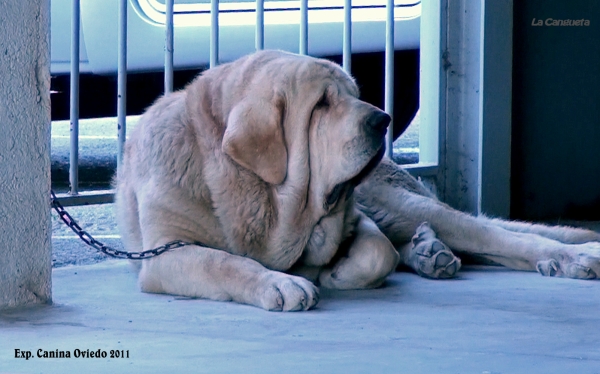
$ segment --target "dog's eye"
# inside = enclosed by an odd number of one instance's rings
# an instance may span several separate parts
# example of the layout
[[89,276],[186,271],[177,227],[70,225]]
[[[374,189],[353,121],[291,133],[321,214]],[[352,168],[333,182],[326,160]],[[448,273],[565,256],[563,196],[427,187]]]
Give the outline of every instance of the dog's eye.
[[318,108],[324,108],[329,106],[329,101],[327,93],[327,91],[325,91],[317,103],[315,107]]
[[340,183],[335,186],[331,192],[327,195],[325,203],[325,209],[327,209],[332,206],[338,201],[341,196],[343,191],[344,191],[345,184],[344,183]]

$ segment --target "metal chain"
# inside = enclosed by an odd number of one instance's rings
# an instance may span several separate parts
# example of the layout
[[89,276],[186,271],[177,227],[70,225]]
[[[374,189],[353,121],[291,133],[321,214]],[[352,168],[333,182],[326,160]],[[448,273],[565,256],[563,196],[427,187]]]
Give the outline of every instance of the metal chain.
[[51,190],[51,203],[52,207],[57,213],[61,219],[83,242],[101,252],[111,257],[123,259],[136,260],[140,260],[155,257],[161,254],[174,249],[190,245],[205,245],[195,242],[188,242],[177,240],[153,249],[140,252],[129,252],[117,250],[106,245],[93,238],[89,233],[82,229],[69,213],[64,208],[59,202],[54,192]]

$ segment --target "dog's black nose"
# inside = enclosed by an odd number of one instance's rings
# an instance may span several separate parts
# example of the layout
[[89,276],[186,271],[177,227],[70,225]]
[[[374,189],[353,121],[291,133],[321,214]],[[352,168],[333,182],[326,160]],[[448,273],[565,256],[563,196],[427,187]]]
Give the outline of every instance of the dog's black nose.
[[391,121],[391,117],[386,113],[380,110],[374,110],[368,117],[366,122],[368,127],[376,131],[383,131],[387,128]]

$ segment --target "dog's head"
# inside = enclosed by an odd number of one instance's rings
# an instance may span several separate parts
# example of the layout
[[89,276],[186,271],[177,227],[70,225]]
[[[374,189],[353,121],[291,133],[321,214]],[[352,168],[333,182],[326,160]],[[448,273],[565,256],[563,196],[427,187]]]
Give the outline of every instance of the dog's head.
[[390,118],[385,112],[359,99],[359,92],[354,80],[337,65],[325,60],[275,51],[267,51],[254,54],[221,67],[221,71],[212,78],[214,82],[218,81],[218,100],[212,99],[213,113],[223,113],[217,122],[225,123],[221,149],[232,161],[255,175],[270,186],[278,223],[289,226],[288,234],[294,246],[306,246],[305,255],[309,254],[306,262],[312,265],[321,265],[329,261],[346,235],[354,216],[351,196],[355,187],[380,161],[385,151],[384,140]]
[[243,99],[231,103],[222,148],[234,161],[253,172],[266,182],[280,187],[281,191],[285,191],[287,185],[306,188],[307,200],[315,208],[328,212],[350,195],[353,189],[377,164],[383,156],[385,148],[384,138],[390,118],[385,112],[359,99],[359,92],[353,80],[337,65],[325,60],[274,51],[258,52],[237,62],[239,72],[236,92],[231,95]]

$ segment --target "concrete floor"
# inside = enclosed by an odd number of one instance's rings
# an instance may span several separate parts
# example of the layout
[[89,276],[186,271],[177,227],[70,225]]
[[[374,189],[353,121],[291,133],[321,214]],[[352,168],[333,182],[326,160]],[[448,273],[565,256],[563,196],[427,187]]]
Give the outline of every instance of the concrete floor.
[[[0,312],[0,373],[136,372],[155,373],[275,373],[286,372],[333,373],[600,373],[600,282],[543,277],[535,273],[522,273],[494,267],[467,267],[456,280],[435,281],[404,273],[394,274],[382,289],[363,291],[335,292],[322,291],[321,300],[315,310],[297,313],[271,313],[253,307],[236,304],[139,293],[136,284],[136,276],[125,261],[110,261],[94,265],[65,267],[53,270],[53,306]],[[63,359],[15,358],[15,349],[30,351],[35,357],[38,349],[70,351],[72,357]],[[73,358],[76,349],[94,351],[129,350],[129,358]]]

